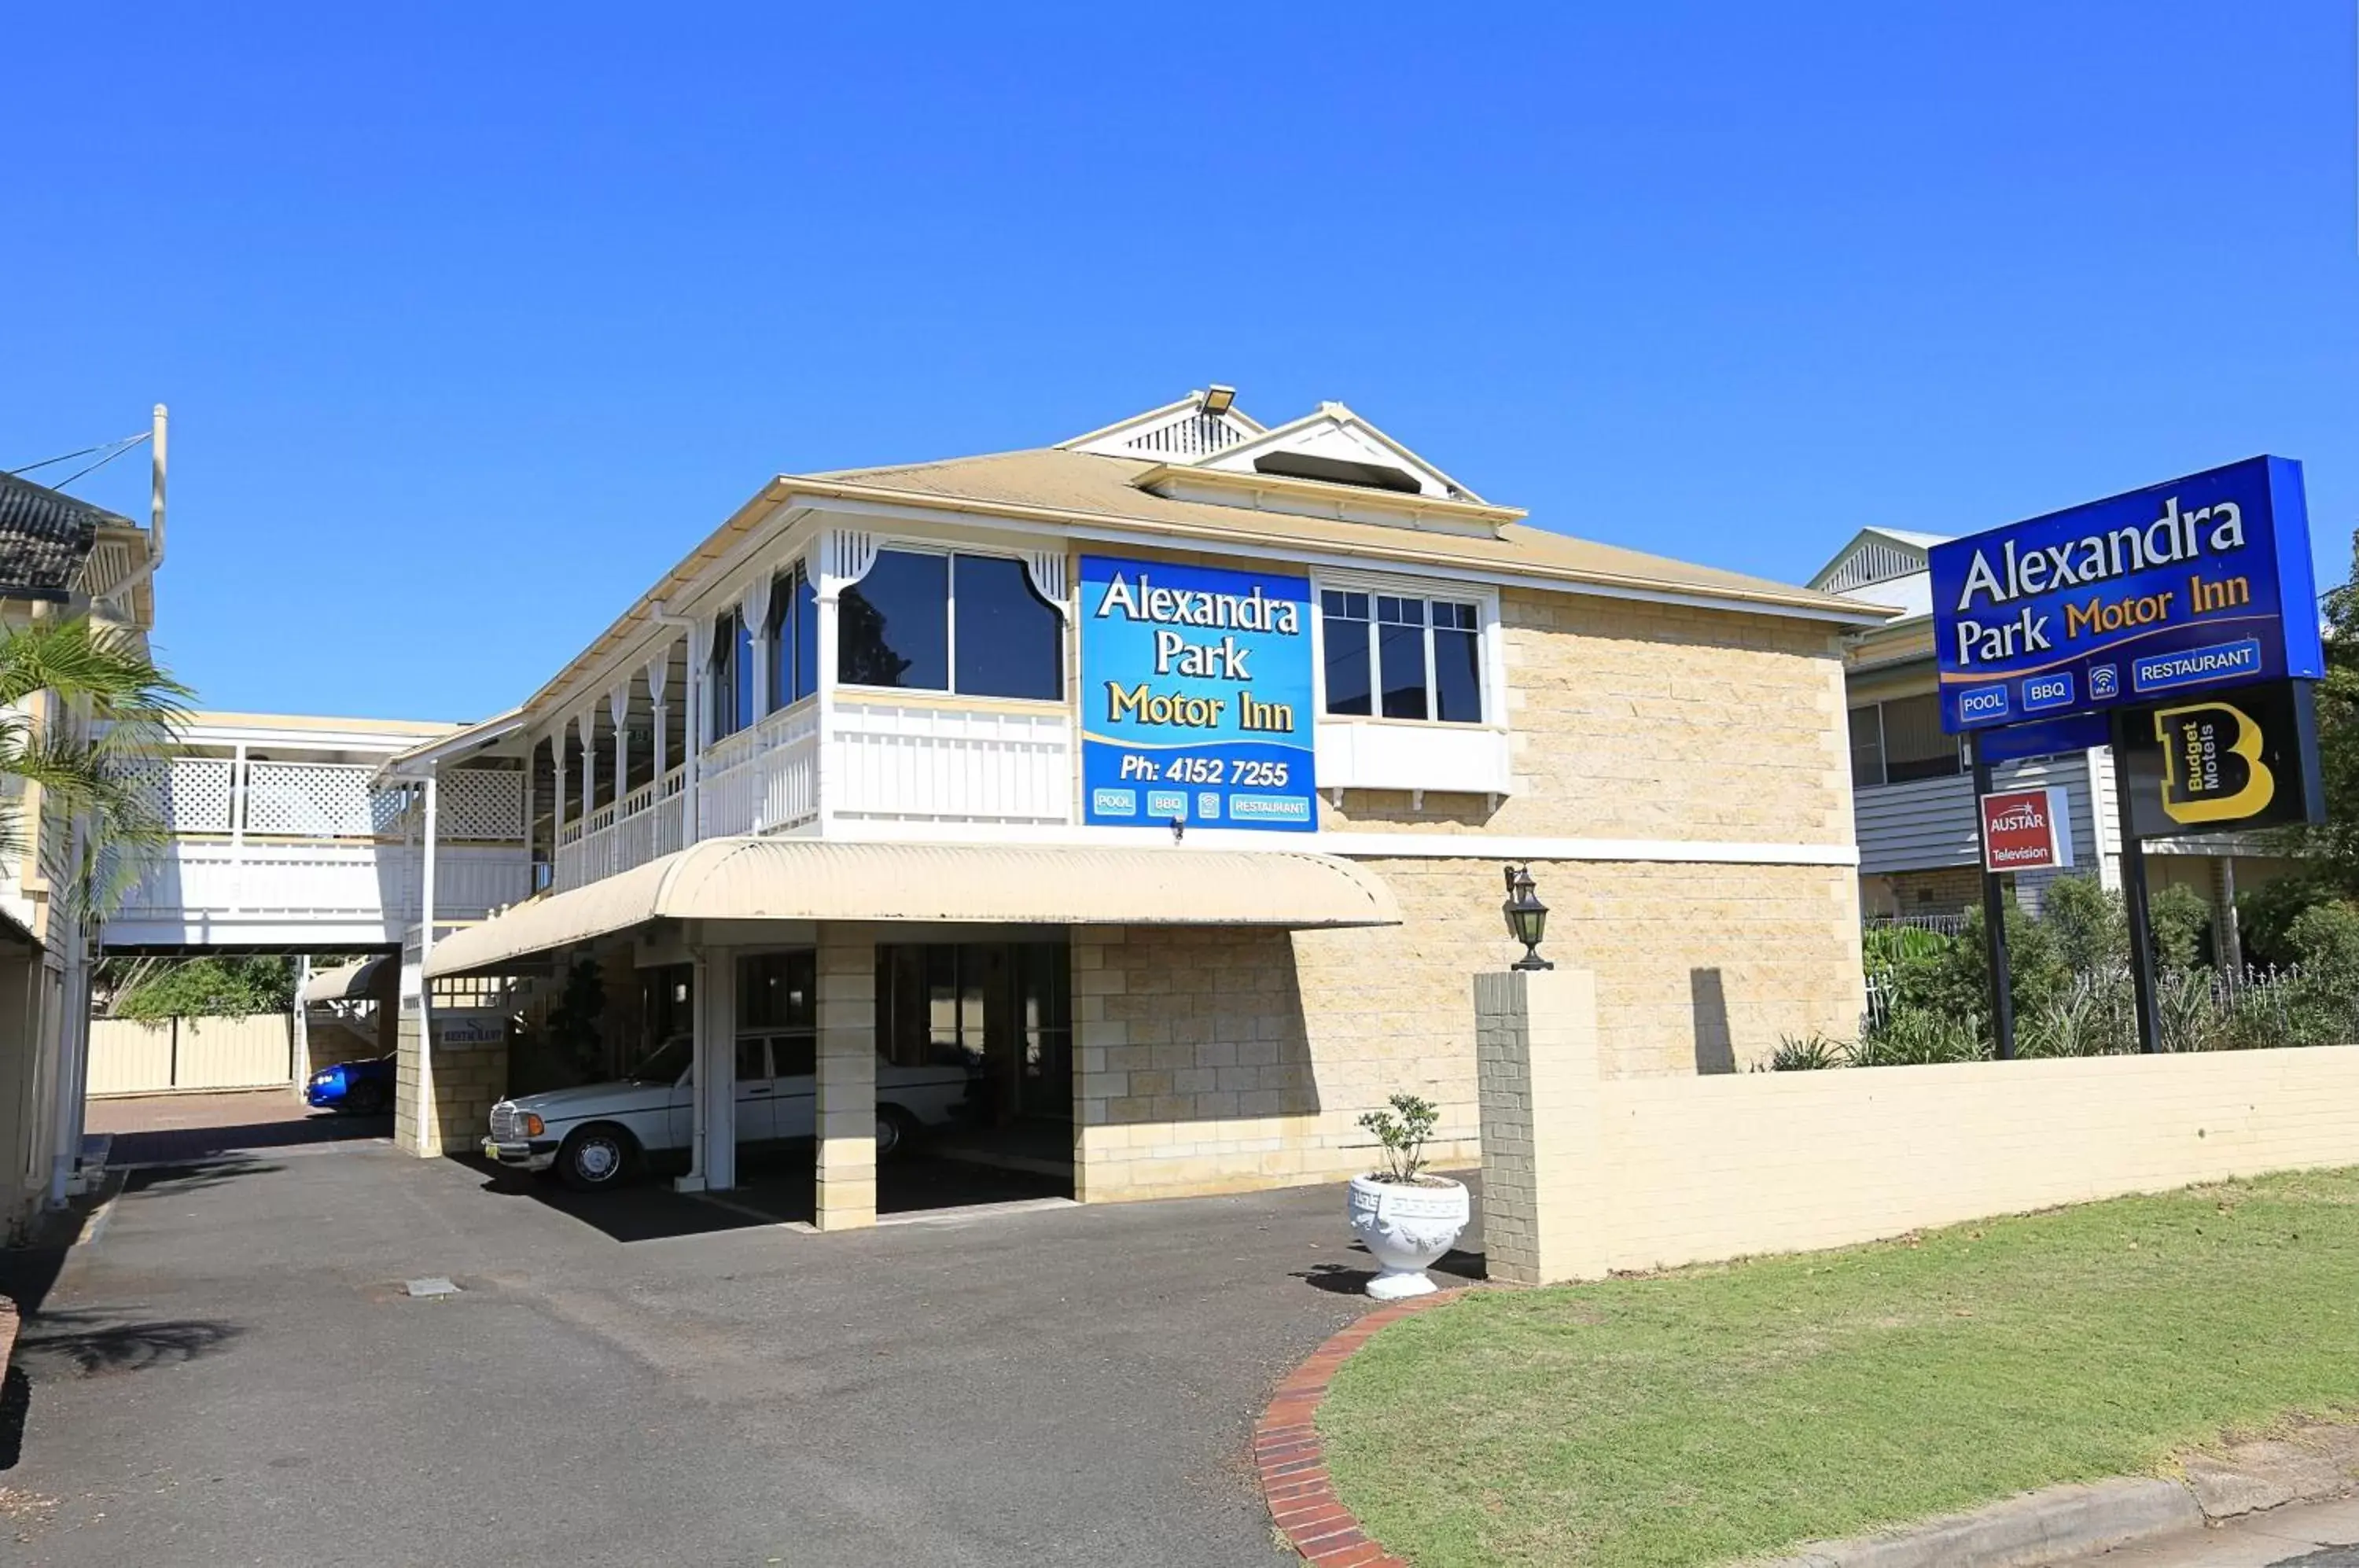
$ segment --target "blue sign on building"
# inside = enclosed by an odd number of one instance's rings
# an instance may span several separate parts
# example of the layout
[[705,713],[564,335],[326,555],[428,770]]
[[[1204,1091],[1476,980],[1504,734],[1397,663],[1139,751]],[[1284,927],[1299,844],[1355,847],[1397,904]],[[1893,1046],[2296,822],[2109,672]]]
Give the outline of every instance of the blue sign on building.
[[1316,827],[1310,584],[1307,577],[1084,555],[1081,563],[1083,821],[1090,823],[1315,831]]
[[2289,459],[2260,457],[1934,547],[1929,551],[1944,729],[1951,733],[2152,702],[2181,692],[2322,675],[2322,659],[2300,467]]

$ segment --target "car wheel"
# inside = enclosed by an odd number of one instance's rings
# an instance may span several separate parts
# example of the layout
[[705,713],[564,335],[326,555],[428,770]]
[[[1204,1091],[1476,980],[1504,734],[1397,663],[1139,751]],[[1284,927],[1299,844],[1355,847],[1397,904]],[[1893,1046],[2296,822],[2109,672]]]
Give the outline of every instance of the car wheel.
[[638,1150],[629,1134],[618,1127],[602,1124],[579,1128],[565,1138],[554,1165],[564,1184],[579,1192],[610,1190],[625,1182],[637,1163]]
[[879,1163],[907,1156],[914,1148],[921,1137],[921,1127],[908,1111],[895,1105],[878,1105],[875,1115],[875,1158]]
[[345,1096],[345,1108],[353,1114],[364,1116],[381,1114],[386,1109],[386,1091],[380,1083],[369,1083],[357,1085]]

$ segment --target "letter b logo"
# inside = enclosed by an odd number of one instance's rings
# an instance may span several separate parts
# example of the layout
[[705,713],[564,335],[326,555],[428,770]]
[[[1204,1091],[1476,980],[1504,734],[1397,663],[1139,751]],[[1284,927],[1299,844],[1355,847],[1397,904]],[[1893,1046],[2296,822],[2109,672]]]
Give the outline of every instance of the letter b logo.
[[2234,821],[2256,815],[2268,806],[2276,792],[2273,771],[2261,760],[2264,738],[2260,724],[2242,710],[2225,702],[2209,702],[2156,711],[2155,723],[2163,761],[2162,809],[2173,821],[2191,824]]

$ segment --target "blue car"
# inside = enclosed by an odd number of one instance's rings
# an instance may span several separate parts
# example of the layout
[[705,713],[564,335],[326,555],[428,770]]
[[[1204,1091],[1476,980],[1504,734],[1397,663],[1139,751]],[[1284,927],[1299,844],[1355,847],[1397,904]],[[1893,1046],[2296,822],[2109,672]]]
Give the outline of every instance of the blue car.
[[396,1057],[390,1054],[383,1057],[339,1063],[316,1073],[307,1083],[305,1098],[311,1107],[359,1115],[378,1114],[391,1108],[396,1079]]

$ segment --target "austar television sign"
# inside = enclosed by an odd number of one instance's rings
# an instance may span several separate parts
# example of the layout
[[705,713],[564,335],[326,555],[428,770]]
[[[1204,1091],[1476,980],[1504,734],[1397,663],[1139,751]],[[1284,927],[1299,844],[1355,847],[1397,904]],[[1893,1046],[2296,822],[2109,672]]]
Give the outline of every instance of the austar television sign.
[[1934,547],[1929,551],[1943,725],[1951,733],[2163,702],[2182,692],[2321,675],[2322,659],[2299,463],[2277,457],[2260,457]]

